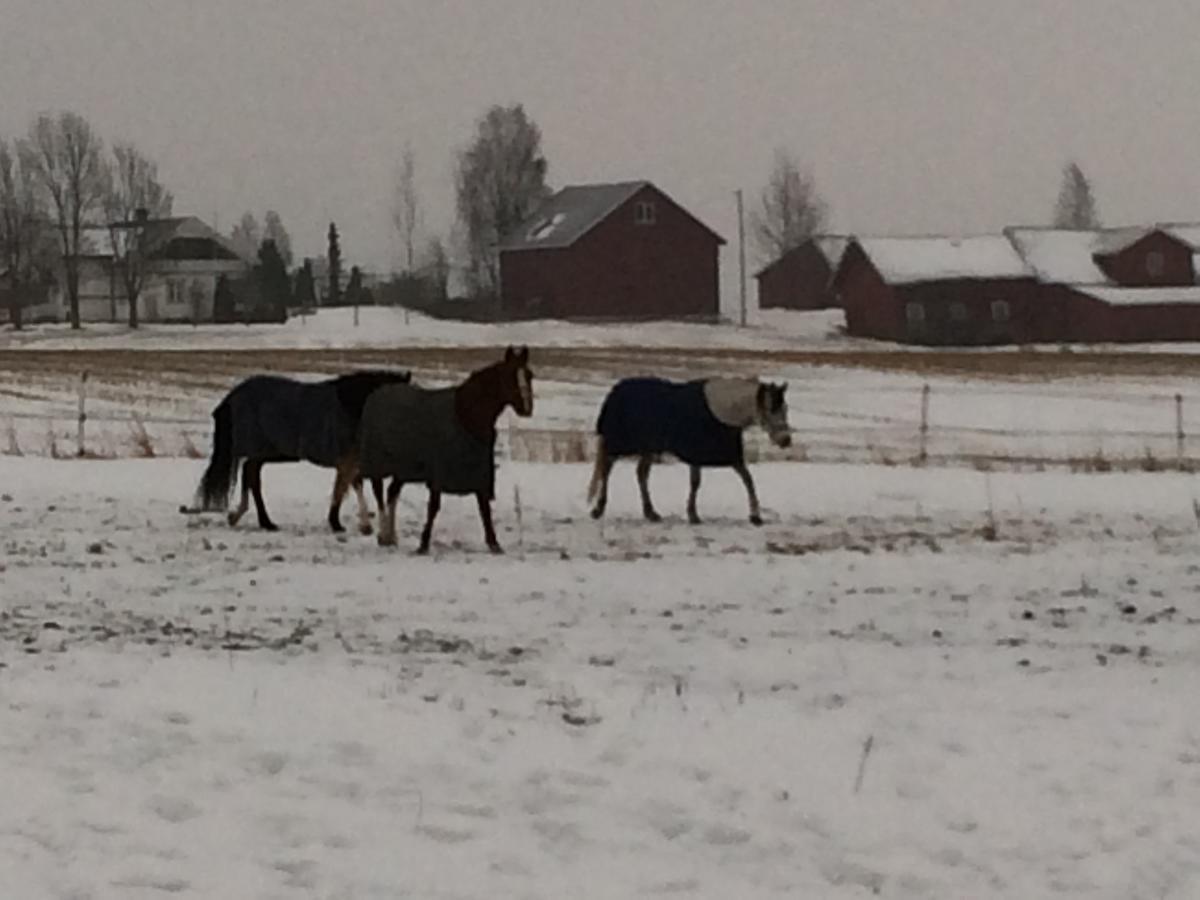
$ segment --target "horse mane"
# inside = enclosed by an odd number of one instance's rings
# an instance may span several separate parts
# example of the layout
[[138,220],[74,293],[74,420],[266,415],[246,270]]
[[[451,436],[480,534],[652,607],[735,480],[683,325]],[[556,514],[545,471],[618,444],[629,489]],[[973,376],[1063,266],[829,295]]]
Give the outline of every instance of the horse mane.
[[332,380],[339,403],[355,423],[360,419],[367,399],[376,389],[386,384],[407,383],[411,382],[411,372],[407,371],[400,372],[391,370],[362,370],[340,376]]

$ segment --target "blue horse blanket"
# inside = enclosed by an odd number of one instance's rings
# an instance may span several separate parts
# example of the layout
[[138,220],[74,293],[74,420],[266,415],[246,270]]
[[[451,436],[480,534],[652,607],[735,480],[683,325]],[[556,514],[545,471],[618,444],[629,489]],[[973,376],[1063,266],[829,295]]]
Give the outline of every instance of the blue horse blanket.
[[604,401],[597,422],[597,430],[610,457],[670,453],[686,464],[698,466],[734,466],[744,463],[743,429],[720,422],[712,413],[705,396],[705,380],[681,383],[650,377],[622,380],[615,385]]
[[235,458],[252,458],[280,461],[306,461],[330,468],[355,445],[355,423],[343,408],[333,379],[315,383],[306,383],[280,376],[260,375],[248,378],[235,387],[220,404],[229,410],[232,432],[232,450]]

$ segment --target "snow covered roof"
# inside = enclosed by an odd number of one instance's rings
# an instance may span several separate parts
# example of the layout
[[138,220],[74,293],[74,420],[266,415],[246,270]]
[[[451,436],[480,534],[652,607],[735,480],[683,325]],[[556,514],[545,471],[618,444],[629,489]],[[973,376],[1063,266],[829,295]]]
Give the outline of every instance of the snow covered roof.
[[1200,304],[1200,286],[1187,286],[1144,288],[1112,287],[1099,286],[1079,289],[1081,293],[1115,306]]
[[1005,279],[1032,278],[1034,273],[1008,239],[1001,234],[966,237],[899,237],[855,238],[854,242],[858,244],[887,283],[897,284],[927,281],[971,279]]
[[765,265],[753,276],[759,278],[810,243],[821,253],[832,272],[836,272],[846,248],[851,241],[850,237],[839,235],[824,235],[815,235],[799,244]]
[[1111,280],[1099,267],[1094,258],[1095,254],[1105,252],[1101,248],[1103,233],[1095,230],[1077,230],[1035,227],[1011,227],[1005,229],[1005,234],[1017,251],[1041,281],[1074,284],[1110,284]]
[[[502,239],[499,250],[547,249],[569,247],[645,187],[654,187],[648,180],[637,181],[566,186],[542,203],[534,214]],[[719,242],[724,243],[724,239],[712,232]]]

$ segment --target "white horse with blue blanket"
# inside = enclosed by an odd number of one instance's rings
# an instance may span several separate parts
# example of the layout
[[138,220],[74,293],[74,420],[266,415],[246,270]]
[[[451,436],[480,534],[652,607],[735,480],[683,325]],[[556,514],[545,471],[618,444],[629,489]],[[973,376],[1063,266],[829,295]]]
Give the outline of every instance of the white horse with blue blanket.
[[604,401],[597,422],[598,445],[596,461],[588,493],[592,518],[599,518],[606,512],[608,479],[616,459],[629,456],[638,457],[637,477],[645,519],[660,522],[649,495],[648,478],[654,460],[667,452],[690,466],[690,490],[687,506],[688,522],[699,524],[696,502],[703,467],[728,467],[739,473],[748,493],[751,523],[763,524],[754,483],[744,459],[743,431],[754,424],[763,427],[773,444],[785,448],[791,444],[784,385],[768,384],[752,378],[716,378],[678,383],[659,378],[629,378],[616,383]]

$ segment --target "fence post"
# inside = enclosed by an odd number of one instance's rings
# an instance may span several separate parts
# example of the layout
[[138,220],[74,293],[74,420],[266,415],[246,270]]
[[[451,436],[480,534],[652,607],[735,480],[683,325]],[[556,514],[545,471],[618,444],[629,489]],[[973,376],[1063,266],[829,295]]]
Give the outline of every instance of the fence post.
[[81,374],[78,387],[77,446],[77,453],[79,457],[84,457],[86,453],[85,431],[86,415],[86,398],[88,375],[88,371],[84,370]]
[[1176,424],[1176,446],[1177,462],[1180,468],[1182,468],[1185,454],[1185,435],[1183,423],[1183,398],[1181,393],[1176,393],[1175,398]]
[[924,465],[927,460],[928,414],[929,409],[930,389],[929,383],[925,383],[922,388],[921,401],[921,417],[919,437],[919,449],[918,460],[919,464]]

